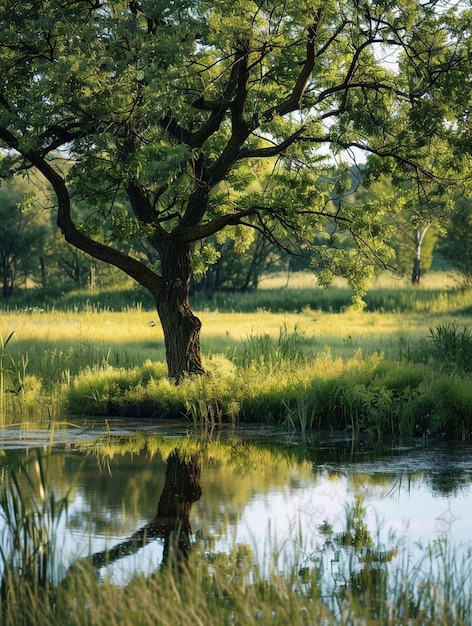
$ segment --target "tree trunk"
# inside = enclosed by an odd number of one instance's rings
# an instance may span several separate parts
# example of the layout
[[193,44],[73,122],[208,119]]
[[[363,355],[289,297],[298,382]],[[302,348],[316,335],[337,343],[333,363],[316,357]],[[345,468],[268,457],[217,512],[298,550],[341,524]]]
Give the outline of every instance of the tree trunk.
[[169,377],[179,382],[185,374],[200,374],[204,373],[201,361],[200,334],[201,322],[191,311],[188,299],[191,275],[191,245],[186,238],[186,232],[183,226],[165,238],[160,239],[157,246],[161,263],[162,276],[158,276],[153,270],[131,256],[101,242],[90,238],[78,229],[71,219],[71,211],[70,196],[64,178],[50,164],[47,160],[34,151],[24,152],[15,137],[3,129],[3,139],[12,147],[17,150],[40,171],[51,184],[56,194],[58,206],[57,223],[67,242],[97,259],[113,265],[123,271],[152,293],[156,299],[158,313],[163,328]]
[[152,523],[166,526],[163,560],[163,564],[168,564],[170,559],[174,559],[177,564],[186,562],[190,552],[190,539],[191,529],[189,516],[192,504],[198,500],[202,494],[201,481],[201,459],[196,455],[186,459],[177,449],[168,457],[165,484],[158,505],[155,519]]
[[201,359],[200,332],[201,326],[200,320],[192,313],[189,302],[189,292],[191,276],[191,265],[190,246],[172,239],[161,254],[162,280],[162,287],[157,297],[157,310],[163,329],[169,377],[179,382],[184,375],[204,374]]
[[418,256],[414,258],[413,263],[412,277],[411,279],[413,284],[416,285],[420,283],[421,273],[421,260]]
[[13,292],[14,278],[14,271],[12,263],[6,255],[3,259],[3,266],[2,270],[3,276],[3,297],[6,298],[11,297]]
[[420,283],[421,273],[421,263],[422,243],[430,225],[428,223],[423,229],[417,228],[415,234],[415,257],[413,261],[413,265],[412,276],[411,280],[414,285],[418,285]]
[[156,538],[164,539],[163,565],[177,565],[181,570],[188,559],[191,547],[190,537],[191,533],[190,514],[193,503],[199,500],[202,494],[201,479],[202,458],[197,454],[189,457],[183,454],[176,448],[170,455],[167,461],[167,467],[164,487],[158,503],[156,514],[153,520],[138,530],[128,539],[116,545],[110,549],[95,553],[83,560],[92,563],[95,569],[110,565],[124,557],[135,554],[145,545]]
[[2,262],[2,271],[3,287],[2,291],[3,293],[3,297],[6,298],[8,297],[8,292],[7,263],[6,257],[3,257]]
[[41,254],[39,258],[40,266],[41,285],[44,289],[47,285],[47,276],[45,264],[45,257]]

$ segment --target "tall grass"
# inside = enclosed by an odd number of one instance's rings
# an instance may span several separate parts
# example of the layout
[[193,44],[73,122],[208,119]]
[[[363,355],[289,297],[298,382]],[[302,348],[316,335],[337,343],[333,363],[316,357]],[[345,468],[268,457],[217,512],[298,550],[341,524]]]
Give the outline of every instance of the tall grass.
[[167,379],[164,366],[147,361],[143,366],[130,369],[114,368],[85,370],[62,389],[68,413],[79,415],[123,415],[183,418],[211,426],[227,422],[262,422],[285,425],[305,431],[309,429],[345,430],[348,426],[354,437],[366,432],[374,439],[391,438],[409,438],[426,434],[446,434],[454,437],[469,438],[472,427],[472,387],[469,376],[440,372],[434,363],[386,360],[382,354],[363,355],[360,350],[351,358],[334,357],[329,351],[301,356],[296,349],[293,357],[274,359],[274,345],[266,352],[259,352],[265,341],[264,337],[257,346],[257,359],[251,360],[244,366],[225,357],[215,355],[205,360],[208,373],[205,377],[184,379],[178,386]]
[[455,369],[461,372],[472,372],[472,333],[470,329],[465,326],[461,328],[456,323],[449,324],[441,324],[434,328],[430,328],[430,333],[427,339],[428,342],[425,347],[425,352],[429,351],[434,359],[443,366]]
[[54,492],[50,491],[46,476],[43,455],[38,452],[28,462],[34,467],[31,473],[26,465],[17,468],[11,466],[2,468],[2,489],[0,493],[0,517],[2,524],[0,552],[1,573],[0,594],[1,601],[0,616],[3,617],[14,612],[20,613],[24,602],[36,598],[48,601],[53,593],[59,562],[58,528],[67,511],[68,497],[57,498]]
[[[14,361],[11,355],[7,350],[7,347],[15,331],[12,331],[5,340],[0,336],[0,350],[1,348],[0,357],[0,412],[3,414],[5,407],[5,393],[7,390],[7,385],[12,385],[12,376],[14,371],[12,365],[14,365]],[[8,391],[12,391],[9,388]]]
[[41,385],[36,377],[27,374],[28,362],[28,355],[21,354],[15,359],[12,352],[11,347],[14,331],[11,331],[5,340],[0,335],[0,418],[3,424],[9,423],[7,418],[17,417],[21,413],[23,417],[28,416],[31,412],[31,405],[40,397]]

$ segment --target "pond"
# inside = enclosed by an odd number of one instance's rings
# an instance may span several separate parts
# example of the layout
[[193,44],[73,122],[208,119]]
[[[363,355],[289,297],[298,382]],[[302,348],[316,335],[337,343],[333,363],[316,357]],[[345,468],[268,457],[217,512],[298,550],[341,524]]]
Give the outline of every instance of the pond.
[[1,431],[0,438],[3,477],[16,471],[20,477],[29,472],[31,489],[27,498],[47,500],[45,491],[56,501],[67,498],[67,514],[58,519],[55,536],[57,551],[53,576],[58,581],[72,565],[85,560],[93,563],[100,578],[125,585],[137,571],[149,574],[163,566],[172,547],[182,559],[198,553],[209,564],[224,557],[234,571],[244,563],[257,567],[262,576],[295,569],[302,578],[316,570],[321,595],[327,597],[340,588],[358,585],[367,570],[376,572],[383,579],[403,575],[407,563],[409,572],[430,571],[434,576],[471,553],[470,513],[472,509],[472,446],[468,443],[441,441],[421,442],[417,445],[374,448],[361,442],[354,445],[349,437],[321,434],[305,439],[285,431],[267,428],[229,429],[209,438],[188,434],[181,426],[167,427],[127,423],[106,428],[95,424],[50,433],[42,431]]

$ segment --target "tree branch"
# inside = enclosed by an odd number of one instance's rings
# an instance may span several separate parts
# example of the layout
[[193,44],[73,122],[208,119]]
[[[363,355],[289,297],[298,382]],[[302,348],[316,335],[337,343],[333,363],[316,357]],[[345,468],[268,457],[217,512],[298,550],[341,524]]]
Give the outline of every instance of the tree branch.
[[301,126],[296,132],[282,142],[269,147],[262,148],[246,149],[240,150],[237,157],[237,161],[246,158],[270,158],[279,155],[296,142],[303,134],[305,130],[305,126]]
[[254,215],[257,211],[257,207],[250,207],[250,208],[240,210],[234,213],[220,216],[206,223],[193,228],[188,228],[182,232],[182,237],[189,243],[195,242],[208,237],[221,231],[227,226],[240,224],[242,219],[249,216]]
[[276,115],[282,116],[299,109],[303,97],[306,91],[307,85],[313,72],[316,60],[316,41],[322,19],[323,11],[320,7],[317,12],[314,22],[308,29],[305,61],[292,91],[286,100],[268,109],[262,116],[263,119],[270,120]]
[[4,141],[8,148],[17,152],[39,170],[53,187],[57,200],[57,223],[67,242],[95,258],[111,264],[122,270],[156,296],[161,286],[161,278],[147,267],[135,259],[111,247],[90,238],[78,230],[71,218],[70,196],[64,180],[60,174],[38,152],[22,149],[16,137],[5,127],[0,126],[0,140]]

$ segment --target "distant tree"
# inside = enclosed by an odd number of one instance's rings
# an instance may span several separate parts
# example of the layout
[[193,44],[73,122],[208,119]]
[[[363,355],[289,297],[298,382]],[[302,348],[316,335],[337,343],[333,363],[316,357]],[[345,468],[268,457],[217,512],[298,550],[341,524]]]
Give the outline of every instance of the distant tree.
[[[359,174],[359,187],[354,194],[354,202],[367,205],[371,202],[381,202],[386,208],[385,219],[392,227],[392,237],[390,243],[395,252],[395,269],[402,274],[409,276],[413,284],[419,284],[422,275],[432,264],[434,247],[440,234],[444,233],[448,216],[453,207],[453,196],[447,191],[436,184],[423,184],[422,193],[412,187],[411,182],[397,176],[379,174],[372,170],[368,161],[366,167]],[[367,188],[361,185],[366,184]]]
[[424,272],[430,268],[432,263],[434,246],[438,236],[436,232],[431,228],[431,224],[425,223],[410,229],[406,229],[400,225],[400,231],[403,235],[399,240],[396,252],[397,263],[399,268],[405,268],[405,274],[407,267],[411,268],[411,282],[414,284],[419,284]]
[[40,273],[36,272],[38,283],[43,287],[61,292],[65,292],[75,289],[101,289],[125,284],[127,277],[112,266],[91,257],[80,250],[66,243],[56,228],[50,228],[45,244],[40,254]]
[[234,240],[228,239],[220,244],[215,242],[214,247],[220,257],[213,263],[208,265],[203,276],[194,286],[195,290],[210,293],[218,291],[248,291],[257,289],[262,275],[277,268],[284,269],[283,265],[287,266],[287,262],[283,263],[282,258],[289,256],[279,247],[271,242],[259,232],[250,244],[248,249],[244,251],[237,249],[237,244]]
[[[245,244],[258,232],[272,242],[316,254],[325,282],[338,272],[352,281],[357,299],[366,286],[375,266],[387,264],[391,254],[381,202],[362,207],[330,202],[333,186],[344,181],[334,160],[355,148],[400,163],[405,173],[420,183],[434,174],[445,179],[460,161],[435,158],[455,128],[447,95],[449,87],[456,87],[470,28],[457,27],[460,5],[446,0],[406,0],[401,3],[375,0],[304,0],[300,1],[204,0],[146,0],[130,3],[126,0],[45,0],[40,3],[4,0],[0,26],[0,140],[4,148],[3,170],[6,175],[29,166],[37,168],[51,184],[57,199],[57,222],[67,241],[79,249],[124,271],[153,294],[164,333],[169,376],[179,381],[185,374],[201,373],[200,321],[191,310],[188,297],[193,271],[203,259],[210,263],[218,257],[208,240],[214,235],[237,237]],[[274,165],[264,188],[252,187],[264,160]],[[93,212],[83,221],[72,209],[73,197],[87,201]],[[141,239],[147,257],[136,255],[135,239]],[[74,164],[68,170],[57,156],[58,150]],[[317,239],[320,232],[330,236]]]
[[463,284],[468,287],[472,287],[472,205],[471,200],[462,198],[457,201],[457,206],[456,211],[451,214],[447,234],[440,244],[439,249],[444,258],[449,261],[453,268],[460,274]]
[[47,189],[40,189],[41,182],[35,177],[18,177],[11,183],[5,183],[0,188],[0,218],[2,222],[0,233],[0,256],[3,297],[12,295],[14,287],[21,283],[26,286],[28,279],[31,286],[53,288],[58,292],[82,288],[104,287],[124,281],[123,274],[114,267],[99,261],[66,243],[51,219],[51,207]]
[[38,251],[43,245],[46,235],[46,231],[43,224],[38,223],[37,217],[31,207],[27,207],[28,190],[25,185],[15,182],[15,184],[4,184],[0,189],[0,219],[2,226],[0,230],[0,269],[2,284],[2,294],[4,298],[10,297],[21,279],[24,282],[33,271]]

